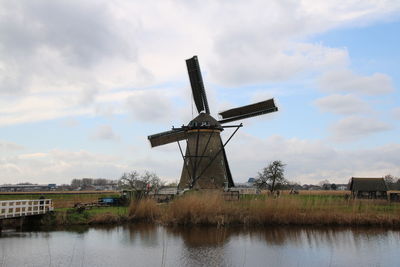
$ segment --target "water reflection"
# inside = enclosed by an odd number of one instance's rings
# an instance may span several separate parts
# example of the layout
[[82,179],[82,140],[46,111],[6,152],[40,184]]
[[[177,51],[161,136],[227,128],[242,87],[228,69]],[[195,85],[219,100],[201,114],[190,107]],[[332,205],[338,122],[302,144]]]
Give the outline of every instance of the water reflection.
[[234,233],[234,230],[229,228],[203,227],[171,227],[166,229],[167,232],[175,236],[183,239],[185,246],[194,248],[207,246],[208,247],[216,247],[223,246],[228,240],[230,235]]
[[158,226],[151,224],[129,224],[131,225],[126,225],[122,227],[125,232],[127,233],[125,241],[127,241],[133,245],[147,246],[151,246],[153,247],[157,246],[160,242],[160,231]]
[[388,230],[381,228],[320,228],[276,227],[251,228],[231,227],[222,228],[210,227],[165,227],[146,224],[134,224],[114,227],[90,227],[84,226],[21,232],[5,231],[0,239],[0,266],[113,266],[266,266],[349,266],[400,266],[400,260],[397,255],[400,248],[400,232],[396,230]]
[[225,246],[229,241],[229,236],[234,233],[233,229],[226,228],[204,227],[187,227],[185,228],[176,227],[172,228],[166,228],[167,233],[183,240],[183,245],[180,257],[184,266],[224,266],[229,265],[230,261],[226,256],[226,250]]

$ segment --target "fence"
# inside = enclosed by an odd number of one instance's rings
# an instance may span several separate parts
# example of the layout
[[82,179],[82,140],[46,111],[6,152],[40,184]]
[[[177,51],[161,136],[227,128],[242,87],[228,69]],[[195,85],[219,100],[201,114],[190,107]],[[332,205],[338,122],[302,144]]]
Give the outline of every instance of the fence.
[[39,199],[37,200],[14,200],[0,201],[0,219],[13,218],[36,215],[44,214],[48,212],[53,210],[53,204],[51,199]]

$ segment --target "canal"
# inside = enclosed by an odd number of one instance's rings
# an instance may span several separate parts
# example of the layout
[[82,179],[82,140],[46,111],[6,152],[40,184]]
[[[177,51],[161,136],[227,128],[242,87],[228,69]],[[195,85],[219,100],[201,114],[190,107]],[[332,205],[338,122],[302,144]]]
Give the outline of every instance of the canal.
[[140,224],[112,227],[78,227],[48,230],[24,231],[5,231],[0,238],[0,266],[191,266],[400,266],[400,231],[375,228],[303,228],[281,227],[244,228],[186,227],[168,227]]

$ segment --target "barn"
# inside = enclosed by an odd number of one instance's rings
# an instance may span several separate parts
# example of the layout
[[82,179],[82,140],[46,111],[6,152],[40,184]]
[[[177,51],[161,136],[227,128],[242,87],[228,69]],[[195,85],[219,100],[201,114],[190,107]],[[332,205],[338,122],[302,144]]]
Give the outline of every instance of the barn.
[[366,178],[352,177],[349,183],[349,189],[351,192],[353,198],[366,199],[387,199],[387,193],[388,189],[385,180],[382,178]]

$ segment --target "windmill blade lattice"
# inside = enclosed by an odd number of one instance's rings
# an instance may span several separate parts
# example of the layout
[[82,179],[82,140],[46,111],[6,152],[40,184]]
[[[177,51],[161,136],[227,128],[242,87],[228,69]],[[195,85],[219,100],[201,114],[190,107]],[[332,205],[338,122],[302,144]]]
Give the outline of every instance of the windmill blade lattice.
[[275,104],[274,99],[271,99],[264,101],[244,106],[227,110],[219,113],[219,114],[223,119],[219,121],[221,124],[224,123],[235,121],[243,119],[257,116],[269,113],[278,111],[278,109]]
[[195,104],[198,111],[198,113],[204,111],[208,114],[210,114],[210,112],[206,95],[203,81],[198,61],[197,56],[195,56],[191,58],[186,60],[186,63],[189,76]]
[[180,141],[186,139],[186,133],[184,129],[177,129],[175,130],[174,130],[163,132],[156,134],[148,136],[148,140],[150,141],[151,147],[154,147]]

